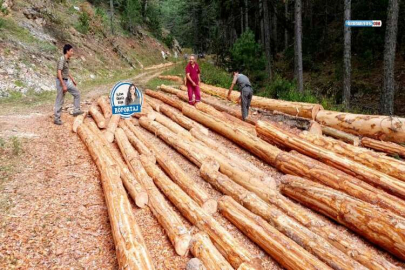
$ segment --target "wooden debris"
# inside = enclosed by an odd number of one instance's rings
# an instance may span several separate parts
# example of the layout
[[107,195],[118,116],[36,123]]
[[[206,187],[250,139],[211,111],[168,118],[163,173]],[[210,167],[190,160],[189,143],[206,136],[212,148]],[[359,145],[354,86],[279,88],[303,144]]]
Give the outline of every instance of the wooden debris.
[[355,146],[359,146],[360,142],[360,141],[359,137],[356,136],[334,128],[323,125],[321,125],[323,134],[346,142]]
[[84,120],[87,116],[88,112],[86,110],[84,113],[76,117],[75,118],[72,128],[72,130],[75,134],[77,132],[77,128],[82,124]]
[[403,260],[405,259],[405,219],[376,207],[370,204],[354,198],[339,191],[329,188],[317,183],[293,176],[283,176],[282,180],[281,191],[285,194],[312,209],[322,213],[347,227],[361,235],[370,241],[376,244]]

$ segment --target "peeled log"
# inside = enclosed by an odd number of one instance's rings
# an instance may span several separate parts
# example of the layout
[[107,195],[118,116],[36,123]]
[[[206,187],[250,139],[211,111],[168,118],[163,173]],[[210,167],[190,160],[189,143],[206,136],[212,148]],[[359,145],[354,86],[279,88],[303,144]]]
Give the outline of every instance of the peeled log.
[[339,130],[329,127],[322,125],[321,124],[323,134],[343,141],[346,142],[355,146],[359,146],[360,142],[360,141],[359,137],[356,136],[345,132],[340,130]]
[[112,115],[112,109],[110,105],[107,97],[105,96],[100,96],[97,101],[97,102],[101,109],[103,113],[105,119],[110,119]]
[[138,207],[143,208],[147,205],[148,201],[148,194],[141,185],[135,178],[128,168],[128,166],[124,163],[118,150],[111,145],[105,138],[94,122],[90,122],[88,125],[89,129],[96,135],[106,149],[106,154],[116,162],[120,169],[120,175],[123,183],[128,192]]
[[117,260],[120,268],[125,269],[155,269],[148,251],[140,229],[135,219],[125,190],[122,184],[116,164],[104,154],[102,147],[88,128],[83,124],[78,127],[78,134],[88,149],[100,172],[108,212],[117,256]]
[[104,135],[108,142],[112,143],[114,140],[114,134],[117,128],[121,118],[121,116],[116,114],[112,116],[108,124],[106,131],[105,131]]
[[229,263],[221,254],[213,244],[207,234],[203,232],[198,232],[193,236],[190,250],[193,255],[198,258],[202,261],[207,270],[233,270],[232,266]]
[[161,92],[150,90],[147,89],[145,92],[148,96],[155,98],[162,101],[162,102],[171,106],[181,111],[183,102],[182,102],[176,97],[177,98],[170,97],[167,95]]
[[173,87],[167,86],[163,84],[159,87],[160,90],[171,94],[176,95],[176,94],[181,92],[182,91]]
[[363,137],[361,140],[361,144],[362,146],[386,153],[395,155],[396,154],[402,157],[405,157],[405,147],[391,142],[387,142],[371,139],[372,138]]
[[[137,180],[141,183],[148,193],[149,199],[149,207],[161,226],[163,227],[167,234],[178,255],[183,256],[187,254],[191,237],[186,227],[185,227],[177,213],[172,210],[162,195],[156,187],[151,179],[146,172],[140,160],[138,153],[133,148],[126,136],[124,131],[120,128],[116,130],[117,143],[130,169],[135,176]],[[147,158],[144,158],[144,160],[151,161]]]
[[317,136],[303,132],[299,135],[302,138],[313,143],[314,144],[334,152],[341,155],[349,158],[368,167],[384,173],[391,176],[399,179],[405,181],[405,163],[401,161],[395,159],[375,152],[364,148],[354,146],[331,138],[327,138],[323,136]]
[[219,201],[219,206],[220,212],[248,237],[257,244],[286,269],[300,269],[304,270],[311,269],[330,269],[330,268],[289,238],[270,225],[262,218],[252,213],[242,206],[229,196],[223,196]]
[[329,217],[342,224],[401,259],[405,260],[405,219],[373,206],[370,204],[354,198],[341,192],[301,178],[293,176],[283,176],[282,180],[281,191],[288,196],[314,210],[324,214]]
[[86,117],[88,112],[87,111],[82,114],[76,117],[75,118],[72,128],[73,132],[75,133],[77,132],[77,128],[81,125]]
[[379,171],[375,170],[330,151],[316,145],[303,139],[298,136],[287,131],[283,130],[272,124],[259,121],[256,127],[259,136],[272,143],[275,143],[295,150],[305,155],[310,156],[347,173],[374,185],[378,186],[401,198],[405,198],[405,182],[402,181],[387,175]]
[[213,199],[190,178],[190,177],[174,160],[167,156],[152,143],[144,137],[139,127],[132,126],[130,128],[137,138],[150,149],[155,156],[158,163],[163,169],[170,178],[177,184],[192,198],[208,213],[211,214],[215,213],[217,210],[217,202]]
[[226,195],[230,196],[252,212],[262,217],[283,234],[287,235],[298,244],[310,252],[329,265],[339,269],[366,269],[358,263],[334,247],[325,239],[312,232],[307,228],[285,214],[275,206],[267,203],[255,194],[247,190],[231,180],[226,176],[218,172],[215,163],[211,160],[207,160],[200,169],[201,176],[208,182],[218,190]]
[[106,126],[106,121],[103,115],[101,114],[96,105],[92,105],[90,108],[89,112],[99,128],[102,129],[104,129]]
[[324,110],[325,111],[320,111],[316,117],[316,121],[323,125],[329,126],[355,135],[370,137],[375,139],[400,143],[405,143],[405,118],[401,118],[388,116],[374,115],[366,115],[337,112]]
[[157,77],[160,79],[167,80],[168,80],[177,82],[181,84],[183,83],[183,79],[181,77],[177,76],[163,75],[161,75]]
[[167,177],[154,177],[154,181],[159,188],[165,195],[188,220],[194,225],[208,234],[212,240],[216,243],[226,259],[235,268],[239,267],[241,263],[248,262],[256,266],[261,266],[261,260],[252,256],[232,235],[215,220],[212,216],[207,213],[200,207],[179,187]]

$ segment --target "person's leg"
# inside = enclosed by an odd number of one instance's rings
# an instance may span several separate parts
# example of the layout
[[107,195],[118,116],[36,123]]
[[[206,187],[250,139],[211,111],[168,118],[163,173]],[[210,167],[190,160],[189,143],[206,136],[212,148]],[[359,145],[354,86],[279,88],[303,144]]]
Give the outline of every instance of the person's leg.
[[188,85],[187,88],[188,88],[188,92],[189,104],[192,105],[193,105],[193,86]]
[[195,101],[196,103],[201,101],[201,99],[200,88],[198,84],[195,88]]
[[55,123],[58,122],[60,122],[62,107],[64,102],[64,95],[62,87],[60,82],[57,78],[56,80],[57,95],[56,98],[54,108],[54,119]]
[[242,115],[242,119],[244,122],[246,118],[248,113],[248,109],[247,105],[248,99],[248,92],[242,89],[241,94],[241,107]]
[[247,101],[246,108],[247,112],[246,116],[247,118],[249,114],[249,110],[251,102],[253,95],[253,89],[250,88],[250,90],[247,97]]
[[68,80],[67,84],[68,92],[71,93],[74,98],[74,113],[80,112],[80,93],[78,89],[75,86],[71,80]]

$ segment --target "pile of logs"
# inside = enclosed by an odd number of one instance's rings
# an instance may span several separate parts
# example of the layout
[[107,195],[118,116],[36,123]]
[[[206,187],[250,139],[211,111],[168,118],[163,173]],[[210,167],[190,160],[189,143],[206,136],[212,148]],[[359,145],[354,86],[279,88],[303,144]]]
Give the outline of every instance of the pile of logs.
[[[405,260],[405,162],[369,149],[371,148],[403,156],[405,152],[399,145],[352,135],[349,128],[327,123],[327,117],[336,117],[315,104],[284,102],[257,97],[253,98],[252,105],[273,111],[261,120],[251,117],[245,122],[241,121],[240,112],[227,104],[207,95],[203,95],[203,102],[191,107],[183,90],[163,85],[159,87],[163,92],[146,90],[145,105],[142,112],[131,119],[124,119],[112,114],[108,98],[101,96],[89,110],[90,118],[85,115],[76,118],[73,127],[88,149],[100,172],[115,244],[118,262],[121,268],[150,269],[154,266],[131,209],[127,192],[139,208],[148,207],[165,232],[178,256],[195,256],[187,265],[209,269],[262,269],[262,262],[243,245],[223,226],[216,220],[217,211],[283,267],[287,269],[399,269],[394,260],[390,259],[314,213],[326,216],[401,260]],[[148,131],[199,168],[201,178],[224,195],[217,201],[198,185],[184,168],[147,138]],[[211,137],[210,130],[226,138],[284,174],[277,181],[264,170]],[[226,94],[223,89],[202,84],[203,92],[222,97]],[[390,132],[380,126],[379,138],[392,139]],[[196,227],[193,235],[188,229],[181,216]],[[173,76],[163,78],[182,83],[182,78]],[[286,129],[281,123],[296,126],[298,130]],[[350,122],[371,121],[361,117]],[[167,200],[179,211],[174,212]],[[377,137],[369,132],[368,137]]]

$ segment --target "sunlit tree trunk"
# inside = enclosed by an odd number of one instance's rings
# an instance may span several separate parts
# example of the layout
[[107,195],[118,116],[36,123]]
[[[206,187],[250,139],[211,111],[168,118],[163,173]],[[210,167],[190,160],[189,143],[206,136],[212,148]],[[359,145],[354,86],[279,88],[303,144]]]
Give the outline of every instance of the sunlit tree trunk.
[[264,39],[265,48],[266,64],[266,70],[270,78],[271,78],[272,74],[271,61],[271,42],[270,35],[271,31],[270,26],[269,9],[268,4],[268,0],[263,0],[263,9]]
[[[344,71],[343,94],[343,103],[347,109],[350,107],[351,85],[351,28],[349,27],[344,26]],[[344,3],[344,21],[352,19],[351,18],[351,0],[345,0]]]
[[304,89],[303,84],[303,74],[302,53],[302,1],[300,0],[295,0],[295,77],[297,81],[298,91],[302,93]]
[[110,17],[111,29],[111,33],[114,34],[113,20],[114,16],[114,1],[112,0],[110,0]]
[[[285,26],[284,35],[284,43],[285,43],[284,45],[286,51],[288,48],[288,30]],[[285,8],[284,6],[285,10],[284,9],[285,13],[285,19],[287,23],[289,17],[288,8],[288,2],[289,4],[288,0],[284,0],[285,2]]]

